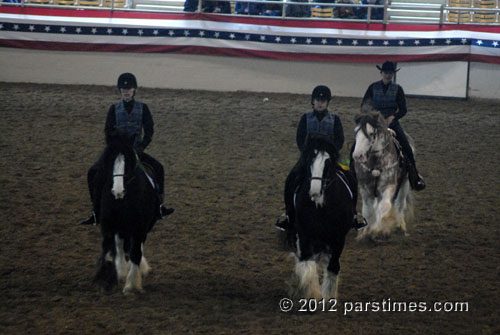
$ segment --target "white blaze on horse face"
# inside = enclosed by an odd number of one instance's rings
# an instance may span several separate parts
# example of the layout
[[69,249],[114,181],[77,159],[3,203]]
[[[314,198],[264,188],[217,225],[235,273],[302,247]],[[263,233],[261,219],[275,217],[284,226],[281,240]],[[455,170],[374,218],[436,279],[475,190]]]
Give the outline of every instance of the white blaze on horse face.
[[[360,162],[366,160],[366,155],[370,147],[370,138],[367,138],[364,133],[360,128],[360,126],[356,126],[355,131],[356,135],[355,140],[355,147],[353,153],[353,157],[356,161]],[[373,127],[369,124],[367,124],[366,129],[368,135],[371,136],[375,131]]]
[[111,191],[115,198],[116,199],[123,199],[125,194],[124,183],[125,161],[124,154],[119,154],[116,158],[114,163],[113,176],[113,185]]
[[324,198],[322,190],[323,177],[323,173],[325,166],[326,160],[330,158],[329,154],[325,152],[321,152],[315,151],[316,155],[313,161],[311,168],[311,182],[309,194],[311,198],[311,200],[315,202],[317,206],[322,206],[324,202]]

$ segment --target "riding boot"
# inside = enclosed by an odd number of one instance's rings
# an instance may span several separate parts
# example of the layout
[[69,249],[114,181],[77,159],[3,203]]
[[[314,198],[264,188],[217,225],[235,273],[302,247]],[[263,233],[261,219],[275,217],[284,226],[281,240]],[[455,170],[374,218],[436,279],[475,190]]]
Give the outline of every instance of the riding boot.
[[294,195],[303,178],[302,177],[300,172],[302,168],[302,163],[303,162],[299,161],[289,174],[285,182],[284,198],[285,206],[285,213],[280,216],[276,222],[275,227],[279,230],[285,231],[292,227],[295,220]]
[[86,219],[80,222],[79,225],[97,225],[97,217],[93,209],[89,217]]
[[175,209],[171,208],[166,208],[164,204],[163,203],[164,195],[160,193],[159,194],[159,200],[160,204],[159,209],[159,213],[158,219],[160,220],[173,213]]
[[[353,220],[352,227],[356,230],[358,231],[364,228],[368,225],[368,223],[364,217],[359,214],[355,214],[353,218]],[[360,217],[360,219],[357,218]]]
[[423,190],[426,186],[426,185],[421,175],[419,174],[417,169],[415,165],[410,163],[408,167],[409,169],[408,173],[409,175],[409,179],[410,185],[415,191],[419,191]]

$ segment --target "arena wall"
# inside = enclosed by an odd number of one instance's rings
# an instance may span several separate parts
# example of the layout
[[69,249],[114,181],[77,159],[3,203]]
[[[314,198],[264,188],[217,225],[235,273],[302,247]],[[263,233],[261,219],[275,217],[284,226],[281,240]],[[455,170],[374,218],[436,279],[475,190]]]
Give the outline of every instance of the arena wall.
[[[253,58],[195,55],[77,52],[33,50],[10,48],[0,48],[0,80],[6,82],[19,82],[96,85],[113,85],[118,74],[125,71],[135,72],[143,87],[192,89],[223,91],[251,91],[308,93],[315,84],[323,83],[331,86],[336,96],[361,97],[370,82],[380,79],[374,64],[362,63],[341,63],[273,60]],[[397,75],[397,81],[402,84],[409,95],[463,98],[467,97],[500,99],[500,66],[492,64],[459,62],[431,62],[419,63],[397,63],[401,70]]]

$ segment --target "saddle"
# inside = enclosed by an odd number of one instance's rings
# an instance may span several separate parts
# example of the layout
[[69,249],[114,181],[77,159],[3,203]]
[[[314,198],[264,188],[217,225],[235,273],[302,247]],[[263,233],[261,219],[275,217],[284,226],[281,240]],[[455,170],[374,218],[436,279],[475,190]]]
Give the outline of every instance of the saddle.
[[156,181],[156,175],[155,171],[151,165],[142,161],[141,162],[141,163],[143,167],[143,171],[145,172],[146,176],[154,189],[156,190],[158,186],[157,182]]
[[408,164],[409,162],[402,149],[402,147],[396,136],[396,134],[392,129],[388,128],[392,136],[392,140],[395,146],[398,156],[398,161],[399,167],[408,167]]

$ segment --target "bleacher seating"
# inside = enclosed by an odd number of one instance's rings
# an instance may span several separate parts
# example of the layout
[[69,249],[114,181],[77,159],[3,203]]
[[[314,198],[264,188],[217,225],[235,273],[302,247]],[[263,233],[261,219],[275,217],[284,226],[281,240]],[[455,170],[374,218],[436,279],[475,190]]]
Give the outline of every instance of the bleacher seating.
[[[475,11],[473,15],[473,22],[478,23],[494,23],[496,20],[496,15],[494,12],[482,11]],[[473,5],[474,8],[495,8],[496,6],[496,1],[492,0],[474,0]]]
[[101,0],[78,0],[78,5],[81,6],[101,6]]
[[125,6],[127,2],[126,0],[103,0],[103,6],[106,7],[114,7],[116,8],[125,7]]
[[315,6],[311,8],[311,17],[318,18],[333,18],[334,14],[333,9],[332,7],[325,7]]
[[75,5],[75,0],[54,0],[54,4],[61,5]]
[[[450,10],[447,15],[447,20],[451,22],[459,22],[463,23],[470,22],[471,18],[471,14],[470,12],[460,11],[456,11]],[[472,7],[472,0],[449,0],[448,5],[450,7],[463,8],[467,8]]]
[[[500,23],[498,14],[492,11],[480,10],[485,9],[496,8],[497,4],[500,0],[386,0],[390,2],[387,12],[388,23],[425,23],[436,24],[440,22],[441,18],[441,6],[455,7],[457,10],[450,9],[444,12],[444,17],[445,21],[456,23],[467,23],[496,24]],[[182,12],[184,8],[184,0],[114,0],[113,8],[127,8],[151,11],[176,12]],[[69,6],[77,5],[80,6],[108,7],[112,6],[113,0],[26,0],[30,3],[35,4],[62,5]],[[311,6],[311,17],[328,19],[335,18],[334,9],[326,7]],[[233,14],[235,1],[231,1],[231,7]],[[309,2],[317,2],[320,0],[309,0]],[[459,10],[462,8],[472,8],[467,10]]]
[[184,7],[184,0],[134,0],[135,4],[134,8],[145,10],[157,10],[170,11],[179,12],[183,11]]
[[[440,14],[439,5],[444,5],[447,0],[397,0],[391,2],[391,6],[402,6],[423,7],[420,9],[392,8],[388,8],[388,20],[393,23],[400,22],[430,23],[438,23],[440,19]],[[432,6],[432,8],[422,8]]]

